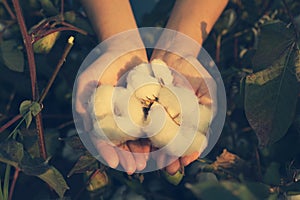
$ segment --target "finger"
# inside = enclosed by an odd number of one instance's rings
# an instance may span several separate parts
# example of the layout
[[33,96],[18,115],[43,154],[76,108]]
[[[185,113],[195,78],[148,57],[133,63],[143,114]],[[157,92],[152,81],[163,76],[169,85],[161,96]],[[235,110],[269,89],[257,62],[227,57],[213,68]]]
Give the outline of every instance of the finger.
[[143,152],[143,148],[140,143],[139,141],[128,141],[127,144],[129,148],[129,149],[132,153],[133,156],[135,160],[136,165],[136,169],[139,171],[143,170],[146,166],[147,161],[146,160]]
[[196,151],[196,152],[193,153],[189,155],[181,157],[180,159],[180,163],[184,166],[186,166],[190,164],[192,162],[198,159],[200,155],[200,153]]
[[154,153],[158,155],[155,156],[156,163],[158,168],[161,169],[165,167],[167,159],[167,154],[166,154],[162,152],[158,153]]
[[146,162],[149,158],[149,154],[151,150],[151,141],[148,139],[141,139],[140,142],[142,150],[143,154],[144,152],[144,158],[145,156]]
[[129,175],[133,174],[136,170],[136,163],[134,158],[129,148],[126,143],[125,143],[118,147],[115,148],[119,157],[119,160],[121,165],[127,173]]
[[110,145],[104,141],[103,140],[95,139],[95,141],[93,141],[94,144],[101,157],[107,162],[108,166],[112,167],[110,168],[115,168],[117,167],[119,163],[119,159],[118,155],[113,146]]
[[173,161],[173,162],[166,167],[166,171],[171,175],[173,175],[179,170],[181,166],[179,160],[179,159],[174,160],[176,158],[172,157],[169,157],[169,162],[171,159],[175,161]]

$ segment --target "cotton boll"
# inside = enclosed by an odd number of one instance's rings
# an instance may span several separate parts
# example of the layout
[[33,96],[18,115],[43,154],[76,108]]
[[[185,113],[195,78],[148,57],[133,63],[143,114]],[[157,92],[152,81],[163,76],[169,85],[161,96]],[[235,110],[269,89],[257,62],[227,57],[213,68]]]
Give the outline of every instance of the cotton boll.
[[[185,123],[192,123],[189,125],[194,126],[198,125],[196,123],[198,115],[197,113],[198,107],[198,100],[196,96],[193,91],[190,90],[185,88],[180,88],[175,86],[171,86],[167,87],[163,86],[161,89],[158,96],[158,102],[165,107],[166,110],[170,115],[176,122],[181,124],[182,120]],[[192,115],[194,120],[189,119]]]
[[[131,135],[128,134],[119,128],[116,122],[114,117],[111,115],[107,115],[101,119],[97,119],[94,123],[94,129],[93,131],[95,135],[104,140],[109,141],[117,145],[122,143],[128,140],[135,140],[136,138]],[[127,130],[125,131],[130,131],[135,130],[130,127],[127,126]],[[118,120],[121,124],[122,122],[122,120]]]
[[[163,86],[160,90],[158,96],[158,102],[165,108],[169,115],[173,118],[175,118],[181,114],[181,107],[177,97],[176,96],[172,91],[172,89],[175,87],[170,88]],[[177,123],[181,122],[179,121],[181,120],[177,120]],[[180,119],[179,117],[178,119]]]
[[202,133],[198,131],[195,136],[192,143],[190,145],[186,150],[182,156],[190,155],[191,154],[195,152],[197,152],[202,153],[203,151],[206,147],[208,142],[206,136]]
[[127,89],[133,91],[134,91],[135,96],[139,99],[150,100],[148,99],[154,100],[157,96],[160,89],[160,85],[157,79],[151,76],[151,74],[148,70],[148,67],[144,67],[144,65],[140,66],[140,65],[130,71],[127,76]]
[[162,110],[161,106],[156,103],[154,103],[149,111],[149,113],[148,117],[151,121],[149,125],[145,127],[144,127],[143,131],[151,138],[149,138],[153,145],[154,146],[160,148],[164,146],[169,143],[177,133],[179,129],[179,126],[172,120],[168,114],[164,113],[163,108]]
[[159,59],[154,59],[153,61],[152,59],[151,65],[154,76],[165,85],[172,85],[173,80],[174,78],[171,71],[166,64],[166,63]]
[[199,152],[201,153],[206,146],[207,144],[207,140],[205,135],[191,127],[189,127],[181,126],[176,135],[174,134],[173,138],[169,140],[166,146],[164,146],[165,150],[171,155],[177,156],[179,157],[187,155],[189,155],[195,152]]
[[91,99],[91,103],[90,106],[92,107],[91,110],[97,118],[102,118],[106,115],[108,115],[112,114],[113,110],[112,105],[112,99],[114,88],[113,86],[109,85],[100,85],[95,91]]
[[131,121],[131,123],[133,123],[137,126],[141,127],[144,123],[144,116],[143,105],[140,100],[137,99],[133,93],[125,88],[121,87],[115,87],[115,92],[113,96],[114,114],[118,116],[128,117]]
[[209,128],[211,122],[212,114],[213,114],[211,108],[210,108],[207,106],[200,104],[199,105],[199,116],[198,131],[202,132],[202,133],[206,134]]

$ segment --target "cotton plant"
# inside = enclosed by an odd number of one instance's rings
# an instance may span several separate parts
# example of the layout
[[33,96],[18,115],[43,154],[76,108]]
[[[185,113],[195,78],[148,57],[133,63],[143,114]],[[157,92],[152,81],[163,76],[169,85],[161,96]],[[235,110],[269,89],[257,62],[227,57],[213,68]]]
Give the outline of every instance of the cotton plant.
[[150,64],[144,63],[137,66],[128,72],[126,76],[126,82],[123,86],[101,85],[96,89],[91,99],[90,106],[90,111],[93,116],[93,133],[99,138],[118,145],[127,141],[142,138],[149,138],[153,147],[160,149],[164,149],[169,155],[180,156],[188,155],[196,151],[201,153],[207,145],[207,139],[206,134],[208,131],[212,116],[212,111],[210,107],[198,103],[197,97],[193,91],[186,87],[179,87],[174,85],[174,74],[162,60],[153,60]]

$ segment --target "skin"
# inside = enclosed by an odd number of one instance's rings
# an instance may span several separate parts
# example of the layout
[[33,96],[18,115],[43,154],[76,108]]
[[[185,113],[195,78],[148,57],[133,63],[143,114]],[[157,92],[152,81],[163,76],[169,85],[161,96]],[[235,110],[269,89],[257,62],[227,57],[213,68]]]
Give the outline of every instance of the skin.
[[[183,33],[195,40],[200,46],[205,39],[228,2],[228,0],[218,0],[214,1],[208,0],[177,0],[174,7],[166,27]],[[89,92],[99,84],[116,84],[118,79],[124,72],[137,65],[143,62],[148,62],[146,50],[141,48],[142,41],[137,33],[134,43],[130,42],[126,44],[133,48],[139,49],[122,56],[111,64],[109,70],[106,71],[100,80],[94,75],[97,70],[97,62],[94,63],[79,76],[78,81],[76,100],[76,110],[82,117],[85,129],[88,132],[91,128],[90,120],[86,108],[88,99],[82,98],[88,96],[87,92]],[[116,34],[129,30],[136,29],[137,27],[130,4],[128,0],[83,0],[82,2],[91,20],[100,42]],[[146,140],[129,141],[119,144],[120,148],[126,150],[126,152],[121,151],[117,148],[111,146],[104,141],[94,139],[93,141],[100,154],[110,167],[115,168],[120,164],[128,174],[132,174],[145,168],[149,155],[151,144]],[[170,67],[173,67],[187,77],[199,98],[199,102],[205,104],[210,104],[211,102],[209,95],[207,95],[207,89],[201,80],[201,76],[186,70],[190,64],[183,59],[166,51],[154,50],[151,59],[160,59],[167,63]],[[190,155],[179,158],[166,167],[166,171],[171,174],[175,174],[179,170],[181,166],[186,166],[198,158],[200,152],[195,152]],[[168,155],[160,155],[157,159],[157,165],[160,166],[172,157]],[[101,56],[99,60],[109,57],[114,50],[114,44],[110,44],[107,49],[107,53]],[[200,50],[196,48],[190,50],[190,54],[196,57]],[[144,156],[136,156],[130,152],[144,153]],[[183,47],[175,43],[179,49]]]

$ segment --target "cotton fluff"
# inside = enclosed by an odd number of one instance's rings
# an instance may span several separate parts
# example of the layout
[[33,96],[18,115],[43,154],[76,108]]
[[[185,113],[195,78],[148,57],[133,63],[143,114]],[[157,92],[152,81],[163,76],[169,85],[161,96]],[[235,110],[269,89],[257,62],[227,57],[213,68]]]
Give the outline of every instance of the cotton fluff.
[[[97,88],[93,97],[93,102],[92,111],[94,114],[94,130],[95,134],[116,144],[122,143],[128,140],[134,140],[146,134],[154,147],[163,148],[171,155],[181,156],[190,154],[196,151],[201,152],[207,146],[207,139],[205,135],[208,130],[212,114],[210,108],[200,104],[198,106],[198,100],[193,91],[186,88],[178,87],[173,84],[174,78],[171,71],[163,61],[159,60],[155,60],[150,64],[142,64],[137,66],[128,72],[126,79],[126,87],[115,87],[107,85],[102,85]],[[190,121],[190,116],[194,116],[196,119]]]

